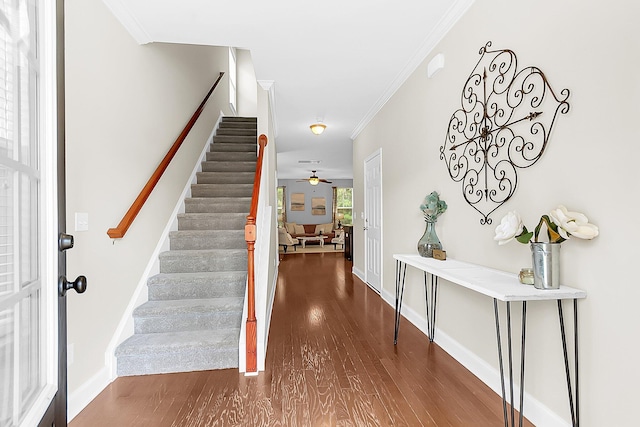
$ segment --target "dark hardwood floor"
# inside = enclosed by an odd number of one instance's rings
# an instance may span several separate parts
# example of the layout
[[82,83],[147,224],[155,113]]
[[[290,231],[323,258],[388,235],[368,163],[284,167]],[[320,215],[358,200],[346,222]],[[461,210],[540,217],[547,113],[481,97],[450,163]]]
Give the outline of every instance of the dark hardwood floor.
[[393,346],[394,312],[379,296],[351,274],[351,262],[345,260],[341,253],[282,255],[273,311],[265,372],[256,377],[244,377],[235,370],[209,371],[119,378],[111,384],[70,423],[71,427],[100,426],[414,426],[503,426],[501,398],[403,318],[398,345]]

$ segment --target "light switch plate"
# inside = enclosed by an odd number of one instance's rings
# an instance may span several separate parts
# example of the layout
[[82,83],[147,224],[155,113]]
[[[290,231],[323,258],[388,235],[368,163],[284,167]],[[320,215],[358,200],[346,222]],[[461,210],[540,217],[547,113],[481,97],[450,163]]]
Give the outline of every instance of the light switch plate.
[[75,215],[75,231],[88,231],[89,229],[89,222],[88,213],[84,213],[76,212]]

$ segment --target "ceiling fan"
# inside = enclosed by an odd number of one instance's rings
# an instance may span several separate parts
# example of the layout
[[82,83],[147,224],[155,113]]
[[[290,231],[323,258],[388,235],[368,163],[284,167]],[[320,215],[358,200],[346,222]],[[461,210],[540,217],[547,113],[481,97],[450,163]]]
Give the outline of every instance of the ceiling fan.
[[326,183],[331,183],[333,182],[323,179],[322,179],[316,176],[316,171],[312,170],[313,175],[306,179],[298,180],[298,182],[301,182],[306,181],[310,183],[308,184],[314,185],[314,186],[321,182]]

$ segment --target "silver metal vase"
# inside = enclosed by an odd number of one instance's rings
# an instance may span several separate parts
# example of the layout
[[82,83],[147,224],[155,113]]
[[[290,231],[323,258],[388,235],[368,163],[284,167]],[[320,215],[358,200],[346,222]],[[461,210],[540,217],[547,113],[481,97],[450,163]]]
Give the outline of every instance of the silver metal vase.
[[538,289],[558,289],[560,286],[560,253],[561,243],[535,242],[531,242],[531,246],[534,280],[534,287]]

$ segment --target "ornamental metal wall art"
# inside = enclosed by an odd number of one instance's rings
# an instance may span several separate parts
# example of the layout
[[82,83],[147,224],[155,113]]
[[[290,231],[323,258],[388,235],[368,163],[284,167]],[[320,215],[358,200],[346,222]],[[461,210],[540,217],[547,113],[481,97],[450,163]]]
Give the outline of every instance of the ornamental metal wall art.
[[480,224],[492,224],[491,213],[511,198],[518,186],[518,169],[530,167],[540,159],[546,147],[558,113],[566,114],[570,107],[567,101],[571,92],[566,88],[560,91],[560,97],[553,91],[544,73],[538,67],[530,66],[518,71],[516,54],[510,50],[490,50],[491,41],[479,50],[480,58],[464,85],[461,96],[461,108],[455,111],[450,119],[444,145],[440,147],[440,159],[446,163],[451,178],[456,182],[461,182],[464,199],[482,215]]

